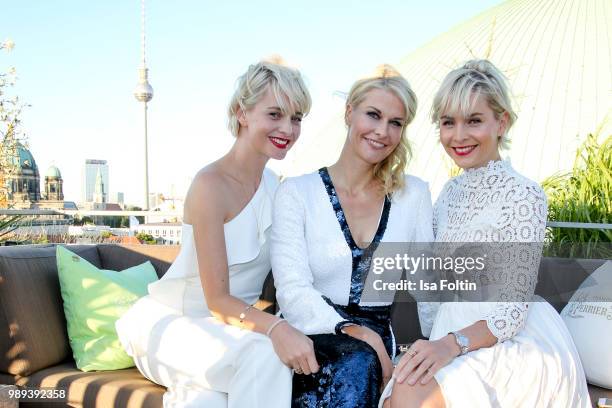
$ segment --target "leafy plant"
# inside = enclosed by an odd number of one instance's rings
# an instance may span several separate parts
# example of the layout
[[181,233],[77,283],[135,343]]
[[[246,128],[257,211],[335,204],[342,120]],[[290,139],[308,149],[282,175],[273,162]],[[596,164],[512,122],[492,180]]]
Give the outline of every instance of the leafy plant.
[[4,242],[10,234],[20,226],[20,222],[23,218],[23,215],[4,215],[0,217],[0,242]]
[[[612,223],[612,136],[609,136],[599,145],[597,134],[589,134],[586,140],[577,152],[572,172],[554,175],[543,181],[542,185],[548,197],[549,215],[549,221],[558,221],[588,223]],[[607,229],[561,228],[553,227],[548,230],[548,240],[554,243],[587,243],[591,245],[612,242],[612,230]]]
[[[8,96],[7,91],[15,85],[17,78],[16,71],[14,67],[5,72],[0,72],[0,205],[5,208],[7,207],[8,195],[9,191],[4,180],[17,169],[15,158],[18,153],[18,149],[20,145],[27,145],[26,137],[21,128],[21,122],[20,118],[23,109],[30,106],[21,102],[18,96]],[[10,52],[15,45],[12,41],[8,40],[0,44],[0,48]]]
[[141,243],[146,244],[153,245],[157,243],[156,239],[151,235],[143,232],[141,232],[136,235],[136,237]]
[[[17,153],[18,146],[22,139],[20,128],[20,118],[21,110],[26,106],[20,102],[17,96],[10,98],[6,96],[6,89],[14,85],[16,78],[16,72],[14,68],[10,68],[7,72],[0,72],[0,208],[11,208],[8,199],[8,191],[5,179],[6,175],[11,174],[15,169],[15,165],[14,158]],[[4,242],[20,224],[24,217],[20,215],[0,215],[0,242]],[[0,50],[12,51],[14,44],[11,40],[7,41],[0,43]]]

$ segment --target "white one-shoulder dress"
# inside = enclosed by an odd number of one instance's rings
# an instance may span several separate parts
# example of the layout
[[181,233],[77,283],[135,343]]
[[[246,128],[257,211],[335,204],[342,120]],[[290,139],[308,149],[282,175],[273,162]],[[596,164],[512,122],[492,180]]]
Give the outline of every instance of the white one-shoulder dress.
[[[547,213],[546,198],[539,185],[516,172],[508,161],[490,161],[485,167],[468,170],[446,183],[434,207],[434,228],[436,242],[453,243],[508,243],[498,248],[510,248],[513,243],[532,250],[517,257],[502,259],[500,275],[483,275],[491,284],[491,288],[502,288],[497,300],[507,297],[508,301],[482,302],[425,302],[418,305],[423,334],[434,341],[482,320],[498,340],[497,344],[469,352],[454,359],[434,375],[444,396],[447,408],[486,407],[531,408],[535,407],[586,408],[591,406],[584,372],[576,349],[570,334],[556,310],[543,299],[534,295],[541,253],[541,244],[544,240]],[[380,405],[391,395],[393,379],[384,390]],[[506,256],[514,255],[513,251],[504,249]]]
[[[151,380],[169,389],[164,395],[164,407],[185,406],[214,408],[235,407],[284,408],[290,406],[292,371],[279,360],[268,337],[262,334],[225,324],[212,316],[208,308],[200,280],[192,225],[184,224],[182,231],[183,242],[178,256],[165,275],[158,281],[149,285],[149,294],[137,302],[116,324],[120,341],[142,374]],[[260,296],[265,278],[270,271],[269,236],[272,218],[272,199],[279,182],[273,172],[266,169],[259,187],[252,199],[237,216],[224,225],[229,277],[230,294],[249,304],[255,303]]]

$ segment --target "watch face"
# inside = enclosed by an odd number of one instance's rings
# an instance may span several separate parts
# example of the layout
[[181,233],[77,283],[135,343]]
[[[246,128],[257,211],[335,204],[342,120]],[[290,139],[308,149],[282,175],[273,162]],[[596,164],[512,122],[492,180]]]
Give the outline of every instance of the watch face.
[[466,336],[461,333],[456,332],[455,335],[458,344],[461,350],[462,354],[468,353],[469,349],[469,340]]

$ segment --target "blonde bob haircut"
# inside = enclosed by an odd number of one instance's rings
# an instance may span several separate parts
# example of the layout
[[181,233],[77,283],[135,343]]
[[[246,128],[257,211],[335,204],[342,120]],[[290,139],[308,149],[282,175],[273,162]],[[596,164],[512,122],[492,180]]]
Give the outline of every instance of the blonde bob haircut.
[[431,112],[431,122],[438,124],[441,117],[448,113],[460,113],[464,118],[469,116],[473,106],[479,97],[484,96],[488,105],[494,113],[496,119],[500,119],[505,111],[508,115],[508,122],[505,130],[499,141],[500,148],[505,149],[509,147],[510,141],[508,137],[508,132],[518,117],[512,107],[508,87],[503,74],[489,61],[485,59],[467,61],[463,66],[452,71],[445,77],[439,89],[434,97]]
[[382,191],[385,195],[389,195],[396,191],[401,190],[404,186],[404,170],[412,154],[410,144],[406,136],[406,128],[413,120],[416,114],[417,106],[417,99],[416,95],[405,78],[391,66],[386,64],[378,67],[374,75],[357,81],[353,85],[347,97],[345,115],[345,122],[348,127],[348,106],[355,108],[365,99],[368,92],[375,89],[386,90],[397,96],[402,103],[406,115],[401,132],[400,142],[393,152],[383,160],[374,166],[374,176],[381,184]]
[[228,110],[228,128],[234,137],[238,136],[240,129],[238,114],[239,109],[244,112],[249,110],[258,102],[268,89],[272,91],[279,107],[284,114],[293,115],[297,113],[307,115],[311,107],[311,97],[298,70],[284,65],[281,60],[278,58],[272,61],[263,61],[249,66],[248,70],[238,78],[237,88],[231,99]]

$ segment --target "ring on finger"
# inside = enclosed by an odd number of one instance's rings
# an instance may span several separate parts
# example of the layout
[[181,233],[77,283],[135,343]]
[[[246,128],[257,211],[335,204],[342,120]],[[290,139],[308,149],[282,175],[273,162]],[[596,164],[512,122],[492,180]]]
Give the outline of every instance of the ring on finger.
[[297,374],[303,374],[303,372],[301,368],[299,367],[296,368],[295,367],[293,371]]
[[415,357],[417,353],[415,350],[409,350],[407,353],[409,354],[411,358]]

